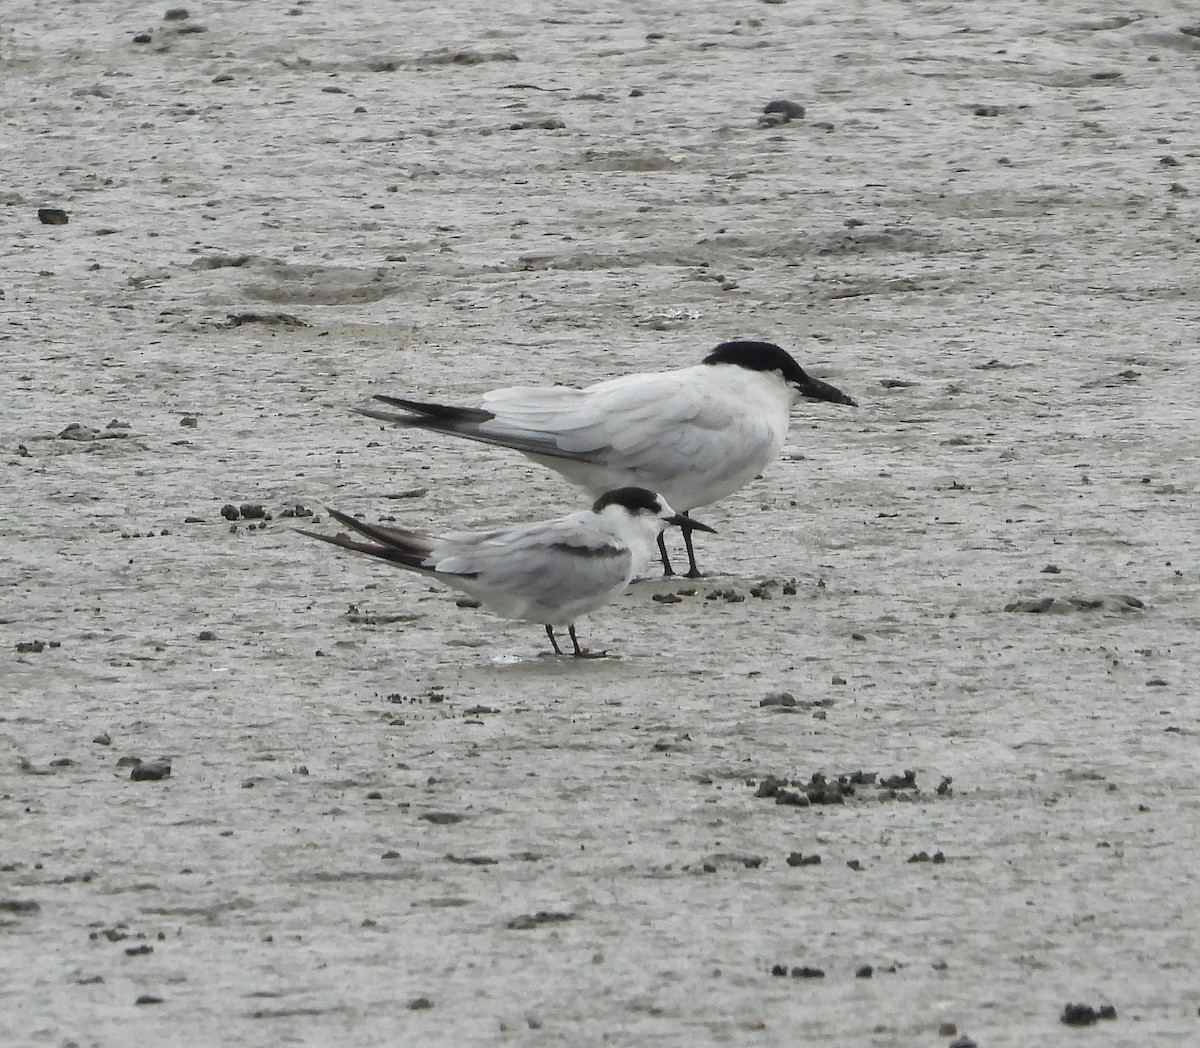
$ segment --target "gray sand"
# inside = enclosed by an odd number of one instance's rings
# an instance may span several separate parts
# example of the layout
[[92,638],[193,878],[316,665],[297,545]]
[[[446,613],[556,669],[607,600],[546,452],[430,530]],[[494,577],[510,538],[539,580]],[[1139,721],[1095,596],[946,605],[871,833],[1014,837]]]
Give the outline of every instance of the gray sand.
[[[534,5],[209,2],[164,22],[165,4],[8,2],[0,14],[0,341],[5,379],[0,492],[0,1043],[7,1045],[614,1045],[892,1046],[1177,1045],[1197,1043],[1198,828],[1196,382],[1200,17],[1188,3],[766,3]],[[547,658],[541,629],[457,607],[451,592],[294,535],[285,508],[330,506],[432,528],[479,527],[576,509],[580,494],[514,453],[386,429],[349,411],[378,391],[464,401],[511,381],[574,383],[688,364],[725,337],[771,338],[862,404],[799,408],[784,456],[756,483],[699,515],[721,531],[699,545],[710,576],[676,604],[651,598],[692,586],[651,578],[580,624],[581,639],[618,657],[588,663]],[[916,774],[919,790],[881,801],[872,785],[840,805],[784,806],[754,794],[766,774],[803,781],[858,770]],[[1079,1032],[1058,1021],[1067,1002],[1115,1006],[1117,1018]],[[273,517],[262,529],[221,518],[222,504],[260,503]],[[804,119],[760,127],[763,105],[777,98],[804,104]],[[170,778],[134,782],[126,758],[170,759]],[[68,224],[41,224],[38,208],[63,208]],[[796,707],[759,707],[784,690]]]

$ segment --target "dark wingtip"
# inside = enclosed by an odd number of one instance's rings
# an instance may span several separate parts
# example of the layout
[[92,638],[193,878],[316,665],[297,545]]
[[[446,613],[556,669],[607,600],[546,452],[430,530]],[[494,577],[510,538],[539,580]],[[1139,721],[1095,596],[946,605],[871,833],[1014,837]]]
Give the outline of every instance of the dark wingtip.
[[493,413],[482,409],[411,400],[382,394],[373,395],[373,400],[402,409],[412,417],[398,417],[385,414],[373,414],[371,409],[355,409],[369,416],[402,423],[417,424],[435,424],[449,426],[465,424],[479,424],[489,421],[495,417]]

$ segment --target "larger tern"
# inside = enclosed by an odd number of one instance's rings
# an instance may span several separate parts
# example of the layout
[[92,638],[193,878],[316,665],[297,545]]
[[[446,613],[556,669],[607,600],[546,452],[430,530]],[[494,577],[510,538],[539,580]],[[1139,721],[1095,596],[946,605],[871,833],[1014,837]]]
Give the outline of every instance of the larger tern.
[[[656,491],[684,514],[725,497],[754,479],[780,452],[788,430],[791,407],[802,398],[856,406],[856,401],[834,386],[808,375],[794,358],[775,344],[757,341],[727,341],[714,348],[700,364],[664,372],[631,374],[584,388],[523,386],[497,389],[484,394],[480,408],[451,406],[383,395],[373,398],[404,411],[400,413],[367,407],[356,409],[372,418],[512,448],[559,473],[595,497],[608,490],[633,485]],[[689,577],[699,576],[690,531],[685,530],[684,538],[689,560]],[[674,573],[660,532],[657,540],[665,575]]]
[[636,571],[653,555],[655,540],[669,523],[685,530],[715,530],[673,510],[661,496],[640,487],[625,487],[602,494],[590,509],[559,518],[489,531],[449,533],[439,537],[417,531],[369,524],[331,509],[332,518],[365,537],[366,541],[340,533],[332,536],[298,528],[304,534],[347,550],[362,552],[435,579],[470,595],[499,616],[542,623],[556,655],[563,655],[553,630],[566,625],[576,657],[596,657],[578,645],[575,618],[611,601],[628,586]]

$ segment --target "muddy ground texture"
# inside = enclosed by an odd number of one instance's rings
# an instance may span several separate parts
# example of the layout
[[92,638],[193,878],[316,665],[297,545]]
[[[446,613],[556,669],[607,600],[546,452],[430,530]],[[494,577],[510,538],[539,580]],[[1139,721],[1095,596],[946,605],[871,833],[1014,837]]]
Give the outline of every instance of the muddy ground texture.
[[[206,1],[180,14],[138,2],[8,3],[0,13],[2,466],[0,493],[0,1041],[7,1045],[388,1045],[1176,1045],[1196,1043],[1200,751],[1197,714],[1197,283],[1200,21],[1186,3],[770,3],[570,6]],[[753,486],[706,510],[699,582],[648,578],[579,625],[583,641],[614,656],[586,662],[545,657],[542,630],[456,606],[454,594],[294,535],[331,506],[420,526],[468,528],[566,512],[581,504],[574,489],[512,453],[386,429],[350,411],[378,391],[464,401],[509,382],[581,382],[687,364],[731,336],[774,339],[862,405],[800,407],[784,455]],[[772,100],[804,105],[804,116],[763,112]]]

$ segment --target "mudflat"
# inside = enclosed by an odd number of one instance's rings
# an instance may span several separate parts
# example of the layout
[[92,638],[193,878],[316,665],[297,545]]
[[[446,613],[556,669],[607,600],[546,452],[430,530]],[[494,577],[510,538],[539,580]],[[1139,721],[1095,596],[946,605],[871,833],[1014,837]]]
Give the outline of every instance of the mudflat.
[[[1200,770],[1196,355],[1200,17],[1185,4],[680,3],[641,5],[210,2],[190,7],[10,0],[0,15],[0,339],[5,391],[0,427],[0,1040],[6,1045],[647,1045],[1183,1045],[1196,1041]],[[567,513],[586,499],[516,453],[382,426],[351,411],[379,392],[466,404],[503,384],[577,384],[691,364],[727,338],[768,338],[860,404],[798,406],[784,453],[755,483],[697,515],[720,531],[698,541],[703,580],[646,578],[578,628],[603,661],[548,658],[542,629],[458,606],[453,592],[296,535],[294,525],[329,527],[325,506],[434,531],[482,527]]]

